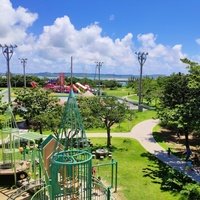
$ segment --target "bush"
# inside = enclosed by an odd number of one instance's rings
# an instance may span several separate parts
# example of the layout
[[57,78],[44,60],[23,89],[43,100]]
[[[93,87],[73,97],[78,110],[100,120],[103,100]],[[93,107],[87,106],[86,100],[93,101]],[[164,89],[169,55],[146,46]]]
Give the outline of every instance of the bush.
[[180,199],[185,200],[200,200],[200,186],[196,184],[189,184],[185,186],[181,192],[182,198]]

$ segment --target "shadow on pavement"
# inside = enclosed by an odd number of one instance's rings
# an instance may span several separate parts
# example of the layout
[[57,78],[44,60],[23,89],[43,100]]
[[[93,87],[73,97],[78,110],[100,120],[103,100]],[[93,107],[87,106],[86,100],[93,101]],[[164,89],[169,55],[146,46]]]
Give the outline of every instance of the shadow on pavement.
[[189,183],[195,183],[195,182],[185,175],[175,170],[174,170],[169,166],[165,164],[161,161],[156,158],[156,157],[149,153],[143,153],[142,152],[141,157],[146,157],[152,163],[142,170],[144,174],[143,176],[145,177],[149,177],[151,178],[153,183],[157,183],[161,185],[161,190],[166,191],[171,191],[172,193],[176,193],[180,192],[183,188],[183,186]]

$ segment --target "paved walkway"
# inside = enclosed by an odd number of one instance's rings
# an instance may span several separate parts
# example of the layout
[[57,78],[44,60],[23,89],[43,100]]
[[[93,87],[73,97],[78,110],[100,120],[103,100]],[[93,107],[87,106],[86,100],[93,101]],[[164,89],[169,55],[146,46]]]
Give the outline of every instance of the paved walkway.
[[[185,170],[185,161],[182,161],[177,157],[173,155],[172,154],[169,158],[167,152],[157,143],[153,137],[152,133],[153,127],[157,125],[159,122],[159,120],[155,120],[151,119],[142,122],[133,127],[133,128],[130,133],[111,133],[112,137],[128,137],[133,138],[139,141],[142,146],[149,152],[162,161],[168,165],[190,177],[190,178],[199,183],[200,183],[200,175],[197,171],[189,170]],[[89,137],[106,137],[106,133],[87,133],[88,138]]]

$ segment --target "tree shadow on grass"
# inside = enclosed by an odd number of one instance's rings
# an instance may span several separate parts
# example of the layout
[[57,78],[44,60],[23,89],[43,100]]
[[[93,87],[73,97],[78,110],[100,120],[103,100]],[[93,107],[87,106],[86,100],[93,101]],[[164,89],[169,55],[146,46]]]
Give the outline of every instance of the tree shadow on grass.
[[153,183],[156,183],[161,185],[161,190],[165,191],[169,191],[173,193],[177,193],[181,191],[183,188],[183,186],[189,183],[195,183],[195,182],[185,175],[173,169],[169,166],[165,164],[156,158],[156,157],[149,153],[142,153],[141,156],[147,158],[152,163],[142,170],[144,174],[143,176],[145,177],[149,177],[151,178]]
[[166,142],[177,143],[177,142],[184,145],[185,141],[185,138],[183,137],[178,137],[176,132],[175,132],[168,130],[162,129],[162,130],[158,132],[154,131],[153,134],[154,137],[156,141],[162,143],[162,142]]

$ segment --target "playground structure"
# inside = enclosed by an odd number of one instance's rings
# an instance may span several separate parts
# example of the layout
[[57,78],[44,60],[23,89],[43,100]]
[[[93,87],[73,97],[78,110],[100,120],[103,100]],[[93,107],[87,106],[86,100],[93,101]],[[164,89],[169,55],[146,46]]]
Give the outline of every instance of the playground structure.
[[[13,184],[16,183],[16,179],[21,177],[22,176],[21,173],[25,170],[25,166],[24,165],[20,166],[20,163],[17,163],[14,158],[16,157],[13,155],[17,154],[19,146],[19,141],[16,140],[15,143],[15,147],[17,148],[14,148],[13,136],[14,134],[18,135],[19,133],[16,123],[13,120],[14,116],[12,114],[11,109],[9,106],[5,113],[5,121],[2,128],[1,137],[2,157],[2,161],[0,165],[0,176],[4,183],[7,184],[10,182]],[[24,177],[28,175],[24,173]]]
[[[58,135],[50,135],[45,138],[41,135],[33,132],[21,133],[17,127],[10,106],[5,114],[6,119],[1,132],[2,144],[2,160],[3,162],[0,169],[0,176],[6,179],[10,178],[9,182],[12,186],[19,187],[14,193],[10,195],[8,199],[12,200],[20,196],[25,192],[29,192],[32,200],[44,199],[55,200],[105,200],[111,199],[111,193],[110,188],[114,188],[117,192],[117,162],[113,160],[105,165],[111,169],[111,175],[109,180],[103,180],[103,174],[100,178],[98,172],[94,173],[94,168],[98,169],[105,164],[98,165],[100,164],[93,165],[93,156],[91,153],[90,142],[86,136],[81,117],[73,90],[71,89],[61,120],[61,123]],[[12,183],[11,181],[10,174],[12,174]],[[106,187],[103,181],[107,182]],[[8,170],[12,171],[9,175]]]
[[36,163],[37,158],[39,158],[37,154],[37,146],[36,142],[45,137],[36,133],[31,132],[27,133],[21,133],[17,127],[12,111],[11,107],[8,107],[5,113],[5,120],[1,132],[1,140],[0,145],[1,143],[2,156],[0,166],[0,176],[1,180],[2,180],[0,184],[9,185],[14,185],[19,186],[22,184],[22,180],[29,179],[31,175],[32,177],[36,178],[37,174],[37,167],[38,163]]
[[46,89],[52,90],[53,92],[64,93],[70,93],[71,88],[73,88],[73,92],[77,93],[81,93],[81,91],[85,92],[86,91],[90,91],[91,89],[89,85],[82,85],[82,84],[78,82],[74,84],[68,85],[65,84],[65,78],[64,73],[60,73],[60,74],[57,80],[52,80],[47,83],[44,87]]

